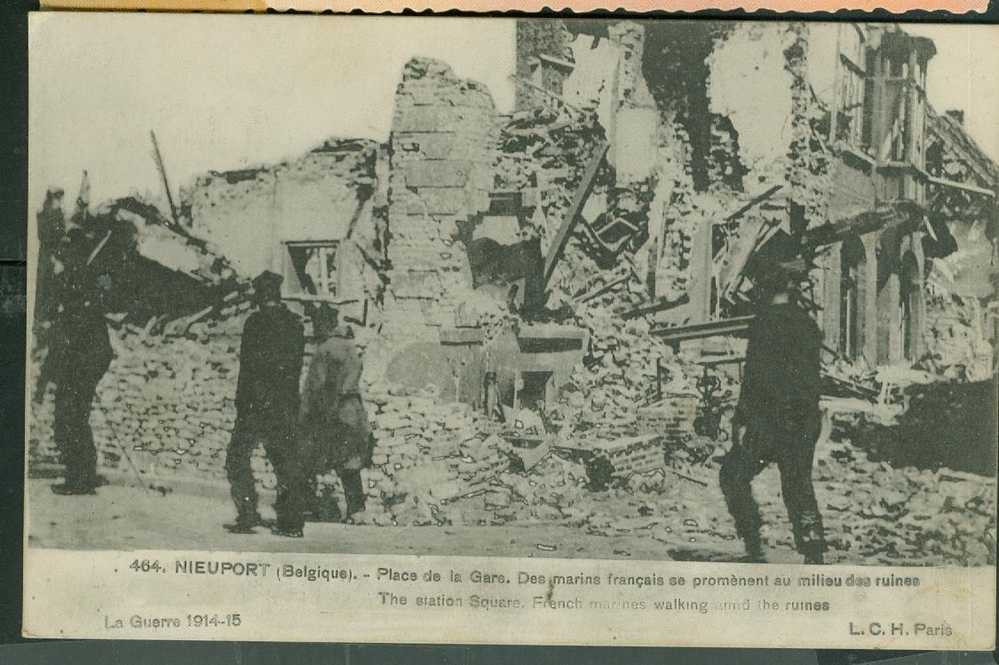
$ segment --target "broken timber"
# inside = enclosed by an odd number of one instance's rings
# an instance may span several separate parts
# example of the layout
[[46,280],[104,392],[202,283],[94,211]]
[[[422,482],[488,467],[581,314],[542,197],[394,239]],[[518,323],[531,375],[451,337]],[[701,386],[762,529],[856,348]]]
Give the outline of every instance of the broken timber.
[[650,334],[660,337],[665,342],[675,344],[685,340],[698,339],[715,336],[736,334],[748,331],[751,322],[755,319],[755,315],[744,316],[712,321],[695,323],[676,327],[653,329]]
[[543,283],[546,288],[562,254],[581,211],[592,189],[596,174],[609,148],[609,141],[603,140],[595,149],[579,184],[576,189],[569,209],[558,230],[550,247],[546,258],[543,279]]
[[631,274],[626,274],[578,298],[576,302],[585,303],[590,301],[610,291],[617,286],[625,283],[631,278]]
[[995,198],[995,191],[969,184],[946,179],[941,177],[929,176],[928,181],[933,184],[946,187],[957,189],[968,192],[983,195],[991,198]]
[[580,115],[585,114],[585,111],[579,107],[565,100],[563,96],[553,91],[547,89],[531,81],[515,75],[510,75],[509,79],[517,84],[526,86],[536,91],[546,95],[557,103]]
[[739,218],[754,207],[773,196],[777,192],[782,189],[782,185],[777,184],[772,186],[762,193],[754,197],[749,201],[738,209],[726,216],[723,221],[726,223],[731,222]]
[[622,319],[627,320],[639,317],[648,314],[663,311],[689,303],[690,299],[688,294],[685,293],[678,298],[674,300],[661,299],[654,304],[641,307],[626,312],[621,315]]
[[180,223],[176,207],[173,198],[162,157],[154,131],[150,130],[150,134],[153,150],[153,155],[156,166],[163,182],[164,187],[171,213],[171,218],[174,226],[180,228]]
[[862,212],[846,219],[825,223],[804,232],[803,247],[815,248],[835,243],[852,236],[858,236],[876,230],[882,230],[913,221],[922,219],[924,211],[920,205],[911,201],[897,200],[882,207]]

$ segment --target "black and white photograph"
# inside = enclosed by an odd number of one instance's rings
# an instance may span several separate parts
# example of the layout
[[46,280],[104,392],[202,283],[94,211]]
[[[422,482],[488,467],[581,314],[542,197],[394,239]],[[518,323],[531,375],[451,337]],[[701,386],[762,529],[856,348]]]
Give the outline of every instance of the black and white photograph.
[[985,26],[680,20],[214,17],[218,30],[185,30],[184,16],[38,19],[31,26],[29,169],[30,261],[26,557],[34,550],[132,550],[554,558],[561,559],[977,568],[996,565],[996,381],[999,140],[996,31]]

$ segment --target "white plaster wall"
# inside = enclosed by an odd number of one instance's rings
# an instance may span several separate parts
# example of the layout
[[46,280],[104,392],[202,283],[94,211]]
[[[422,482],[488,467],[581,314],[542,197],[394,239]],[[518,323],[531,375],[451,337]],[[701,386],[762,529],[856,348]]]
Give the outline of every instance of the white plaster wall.
[[606,131],[610,129],[611,123],[613,80],[619,57],[619,49],[607,38],[601,38],[597,42],[592,35],[579,34],[572,44],[575,67],[563,85],[563,97],[570,103],[583,108],[597,107],[599,121]]
[[[838,25],[831,23],[816,23],[809,25],[808,70],[809,81],[818,98],[827,105],[831,106],[833,100],[834,90],[835,68]],[[850,25],[844,25],[843,29],[854,30]]]
[[708,90],[711,111],[729,117],[739,135],[740,155],[743,165],[750,169],[750,177],[759,172],[771,172],[774,164],[786,156],[792,137],[791,115],[792,111],[791,85],[792,77],[785,67],[784,55],[786,30],[783,24],[747,24],[736,27],[725,40],[720,42],[709,58],[710,77]]
[[[297,162],[278,166],[261,173],[255,179],[229,184],[222,175],[201,181],[189,194],[192,205],[193,224],[198,234],[216,245],[243,277],[252,277],[266,269],[280,272],[282,267],[281,243],[290,240],[338,240],[345,237],[351,220],[358,212],[357,194],[331,155],[309,155]],[[365,207],[357,224],[364,225],[370,221],[370,207]]]

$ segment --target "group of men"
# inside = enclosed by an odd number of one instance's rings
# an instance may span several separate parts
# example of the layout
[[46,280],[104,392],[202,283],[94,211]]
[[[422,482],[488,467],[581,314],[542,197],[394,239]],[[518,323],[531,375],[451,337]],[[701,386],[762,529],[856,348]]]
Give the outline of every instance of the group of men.
[[348,332],[338,326],[338,311],[327,303],[312,308],[311,317],[316,344],[303,389],[298,391],[305,347],[304,329],[301,319],[284,304],[281,298],[282,277],[267,270],[253,281],[258,308],[246,321],[241,342],[239,374],[236,393],[236,421],[227,453],[226,470],[238,517],[225,527],[232,533],[252,533],[264,523],[257,509],[258,499],[250,461],[257,445],[262,443],[277,480],[276,519],[270,530],[276,535],[301,538],[307,515],[318,511],[317,474],[335,470],[344,488],[347,518],[364,509],[365,497],[360,471],[369,464],[373,448],[359,388],[363,364]]
[[[257,527],[270,526],[274,534],[301,538],[306,517],[320,513],[317,476],[336,471],[344,488],[347,518],[364,509],[365,495],[360,472],[370,461],[373,448],[359,388],[362,363],[349,331],[339,327],[336,307],[326,304],[310,308],[316,347],[301,393],[299,387],[305,351],[304,322],[281,301],[282,276],[266,271],[253,281],[257,309],[246,321],[241,342],[239,374],[235,399],[236,419],[226,456],[226,471],[238,517],[225,528],[234,533],[254,533]],[[83,225],[61,218],[61,190],[52,190],[38,221],[60,221],[53,251],[41,260],[54,262],[55,270],[44,264],[49,292],[40,295],[58,302],[45,316],[36,316],[36,323],[44,322],[47,351],[33,398],[40,402],[49,383],[54,383],[54,437],[64,469],[64,481],[50,486],[59,495],[92,495],[104,481],[98,473],[96,447],[89,421],[98,385],[112,362],[113,352],[105,317],[113,272],[93,261],[92,244],[83,237]],[[251,459],[258,444],[262,444],[277,479],[276,520],[270,525],[261,519]]]
[[[365,497],[360,471],[370,463],[373,446],[358,385],[363,365],[348,331],[338,327],[338,311],[328,303],[310,308],[316,347],[302,391],[299,387],[305,349],[304,322],[281,301],[281,276],[266,270],[253,281],[257,310],[247,318],[242,338],[236,399],[236,420],[227,452],[226,469],[237,517],[226,529],[244,535],[266,525],[277,535],[301,538],[306,518],[319,512],[317,476],[334,470],[344,488],[347,518],[364,509]],[[733,445],[723,459],[718,480],[750,562],[765,559],[760,534],[761,518],[750,483],[770,462],[779,465],[783,494],[797,547],[807,563],[822,563],[826,546],[812,479],[812,464],[821,423],[819,410],[821,331],[797,300],[801,273],[769,260],[755,277],[760,306],[750,329],[740,398],[733,421]],[[47,341],[49,351],[36,396],[50,380],[56,382],[54,435],[65,467],[65,482],[51,486],[57,495],[93,494],[101,482],[89,416],[97,386],[114,357],[103,313],[111,278],[94,267],[93,255],[73,257],[72,246],[81,244],[72,223],[61,235],[65,249],[56,271],[63,286]],[[258,443],[262,445],[277,477],[276,521],[268,525],[261,519],[251,460]],[[54,191],[39,217],[50,214],[61,219],[61,193]]]

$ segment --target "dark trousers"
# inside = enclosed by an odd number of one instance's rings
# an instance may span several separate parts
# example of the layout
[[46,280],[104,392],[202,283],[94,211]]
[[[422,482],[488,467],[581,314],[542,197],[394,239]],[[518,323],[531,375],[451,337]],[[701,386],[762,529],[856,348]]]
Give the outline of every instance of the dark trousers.
[[98,486],[97,465],[97,453],[92,431],[89,422],[93,400],[99,383],[109,365],[111,361],[78,366],[64,372],[68,378],[57,381],[54,398],[54,436],[63,466],[65,467],[65,484],[76,487],[90,488]]
[[806,409],[790,409],[785,413],[769,418],[758,418],[748,424],[743,440],[733,446],[723,459],[720,472],[720,483],[729,511],[735,520],[737,532],[746,544],[747,550],[752,556],[762,553],[760,534],[761,518],[759,508],[752,494],[751,482],[769,463],[776,462],[780,471],[783,497],[791,523],[797,550],[807,557],[821,556],[825,549],[824,532],[812,481],[812,468],[815,449],[821,426],[821,418],[819,412]]
[[258,498],[251,466],[252,455],[257,445],[262,444],[276,476],[277,496],[274,507],[277,517],[277,526],[286,529],[301,529],[303,525],[303,499],[301,495],[302,473],[295,445],[294,427],[291,423],[279,418],[266,421],[262,418],[246,419],[238,416],[227,451],[226,468],[231,494],[237,510],[237,522],[255,522],[260,520],[257,510]]
[[[345,517],[349,517],[356,513],[364,510],[366,499],[361,473],[359,469],[347,469],[342,466],[338,466],[333,469],[339,478],[344,489],[346,506],[345,511]],[[317,516],[323,512],[319,502],[317,477],[313,473],[307,482],[306,490],[311,500],[311,511]],[[341,514],[338,507],[333,506],[332,515],[336,516],[335,519],[340,519]]]
[[365,504],[365,494],[361,474],[359,469],[347,469],[340,467],[335,470],[339,477],[344,488],[346,507],[346,516],[349,517],[356,513],[364,510]]

